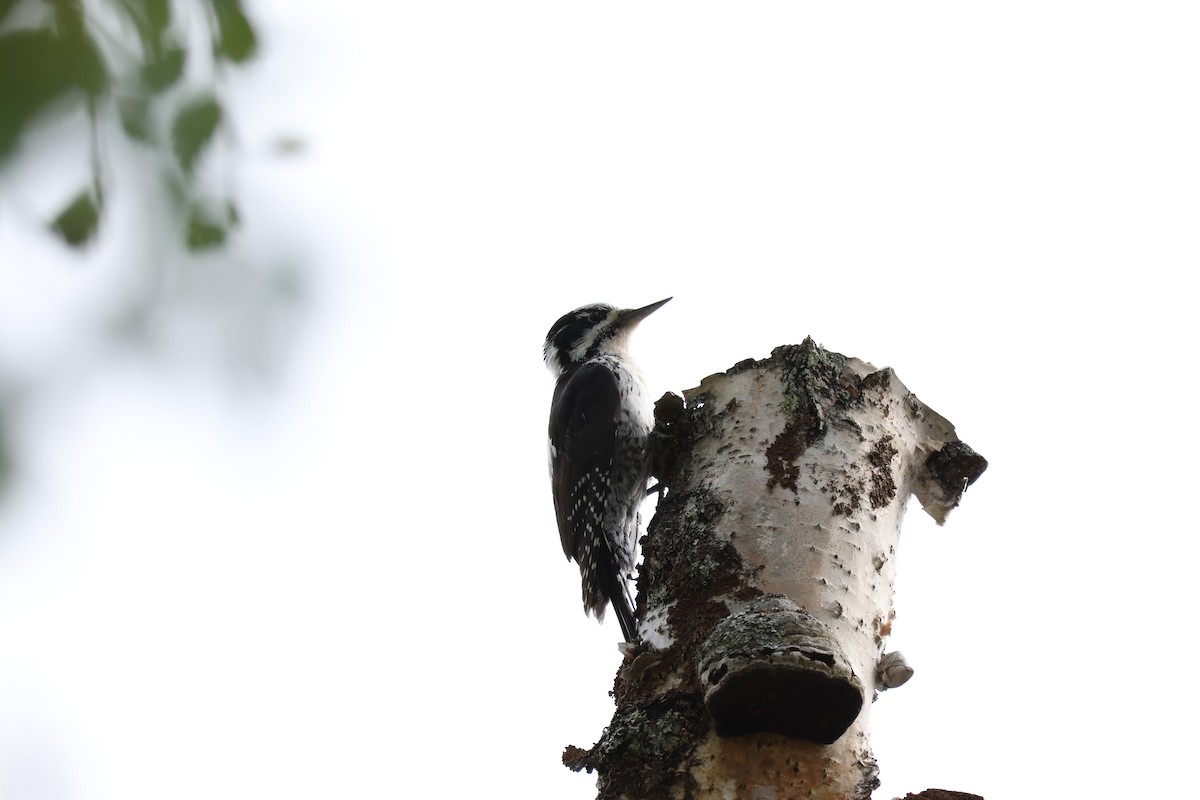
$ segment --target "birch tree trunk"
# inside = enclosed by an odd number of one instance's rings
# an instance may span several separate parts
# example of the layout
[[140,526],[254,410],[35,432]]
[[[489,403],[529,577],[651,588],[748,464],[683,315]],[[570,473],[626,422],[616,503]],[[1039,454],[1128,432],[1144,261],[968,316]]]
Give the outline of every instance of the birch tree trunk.
[[913,494],[940,525],[987,463],[957,439],[952,425],[918,400],[892,372],[824,350],[809,339],[800,345],[778,347],[767,360],[742,362],[678,397],[668,394],[657,404],[653,454],[655,475],[666,489],[644,539],[638,590],[640,638],[618,673],[614,693],[618,709],[599,742],[589,750],[568,746],[563,762],[573,769],[597,770],[600,799],[807,798],[868,799],[879,781],[868,739],[869,709],[879,690],[902,683],[912,671],[883,647],[890,628],[898,535],[907,500]]

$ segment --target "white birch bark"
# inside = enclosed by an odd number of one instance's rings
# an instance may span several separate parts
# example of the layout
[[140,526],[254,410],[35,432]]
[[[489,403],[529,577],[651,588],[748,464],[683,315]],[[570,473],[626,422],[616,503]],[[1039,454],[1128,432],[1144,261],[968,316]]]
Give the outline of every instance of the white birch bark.
[[892,372],[822,350],[809,339],[803,345],[779,348],[767,360],[742,363],[686,392],[684,407],[659,405],[657,472],[668,488],[646,536],[639,597],[642,641],[623,667],[616,686],[617,714],[601,742],[590,751],[570,750],[565,758],[572,767],[599,769],[601,798],[868,798],[878,781],[868,738],[869,710],[878,690],[902,683],[912,671],[884,646],[890,625],[899,531],[908,497],[914,494],[939,524],[987,464],[956,438],[953,426],[910,393]]

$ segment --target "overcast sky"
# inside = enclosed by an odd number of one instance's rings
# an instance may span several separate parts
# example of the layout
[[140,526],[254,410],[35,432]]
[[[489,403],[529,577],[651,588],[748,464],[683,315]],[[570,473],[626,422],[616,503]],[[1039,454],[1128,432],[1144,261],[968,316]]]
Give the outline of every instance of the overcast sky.
[[[129,259],[109,242],[81,262],[46,240],[34,219],[0,218],[0,349],[10,364],[60,360],[75,366],[17,432],[26,471],[0,513],[0,798],[16,800],[493,796],[592,798],[595,781],[560,766],[564,745],[591,746],[609,720],[619,627],[583,617],[576,568],[563,560],[552,515],[543,438],[552,380],[540,360],[545,329],[567,309],[598,300],[632,307],[675,296],[632,340],[654,397],[810,334],[827,348],[889,367],[991,464],[942,529],[912,504],[901,540],[893,648],[904,650],[917,676],[874,704],[872,732],[886,799],[933,786],[1002,798],[1176,796],[1194,756],[1196,705],[1188,672],[1197,558],[1194,345],[1200,202],[1200,13],[1186,3],[786,4],[491,2],[341,6],[273,0],[252,5],[263,27],[263,60],[234,82],[245,230],[234,254],[301,254],[312,269],[310,313],[276,392],[247,394],[214,380],[122,359],[77,363],[79,315]],[[303,138],[299,157],[265,157],[278,136]]]

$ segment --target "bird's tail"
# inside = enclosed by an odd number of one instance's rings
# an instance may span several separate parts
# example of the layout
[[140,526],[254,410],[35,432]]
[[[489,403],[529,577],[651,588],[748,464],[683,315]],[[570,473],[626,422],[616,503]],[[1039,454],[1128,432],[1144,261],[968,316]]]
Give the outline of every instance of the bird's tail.
[[608,592],[611,604],[618,619],[625,641],[629,643],[635,642],[637,638],[637,626],[628,587],[621,575],[613,573],[613,584]]

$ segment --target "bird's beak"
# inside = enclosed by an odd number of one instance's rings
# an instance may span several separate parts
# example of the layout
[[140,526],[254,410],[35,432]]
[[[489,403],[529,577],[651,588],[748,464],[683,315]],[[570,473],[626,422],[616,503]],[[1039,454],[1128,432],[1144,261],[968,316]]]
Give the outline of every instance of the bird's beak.
[[627,310],[620,311],[619,323],[620,327],[631,330],[645,318],[671,300],[673,298],[669,297],[667,298],[643,307],[637,309]]

